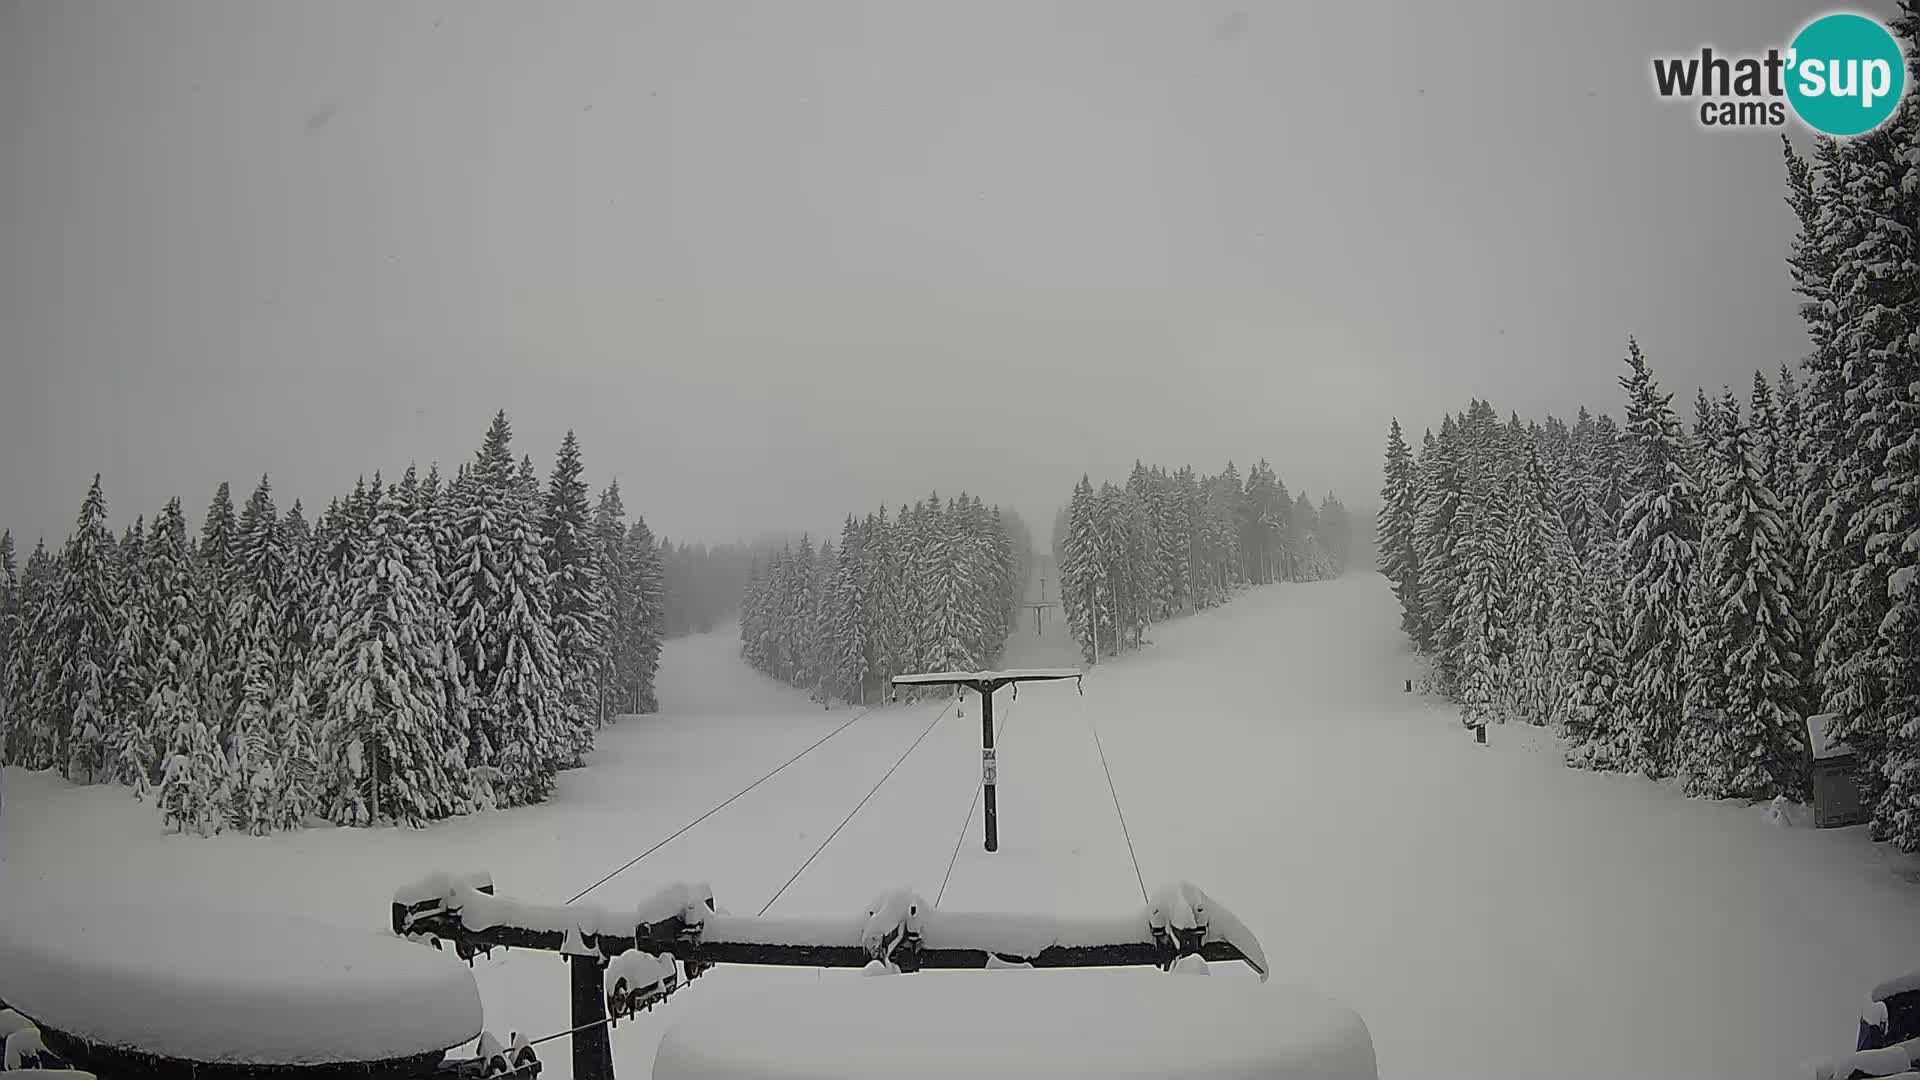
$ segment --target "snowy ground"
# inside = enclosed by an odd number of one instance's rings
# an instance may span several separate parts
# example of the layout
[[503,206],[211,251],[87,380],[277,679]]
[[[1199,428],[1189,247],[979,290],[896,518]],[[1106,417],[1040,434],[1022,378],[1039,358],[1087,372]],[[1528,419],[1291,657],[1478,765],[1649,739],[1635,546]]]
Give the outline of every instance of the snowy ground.
[[[978,809],[966,820],[978,776],[979,717],[925,705],[878,710],[582,901],[625,905],[674,880],[705,880],[734,914],[757,913],[937,715],[933,732],[774,905],[771,915],[853,914],[887,886],[908,886],[933,899],[965,830],[941,906],[1101,915],[1135,911],[1142,899],[1090,726],[1097,724],[1147,886],[1186,877],[1231,907],[1259,934],[1278,980],[1313,987],[1357,1009],[1370,1025],[1383,1078],[1649,1077],[1697,1080],[1799,1075],[1798,1063],[1846,1048],[1859,1006],[1875,982],[1920,967],[1920,871],[1850,830],[1820,832],[1771,824],[1758,807],[1697,802],[1644,780],[1567,771],[1544,732],[1496,727],[1479,748],[1442,705],[1401,692],[1411,668],[1385,582],[1372,576],[1256,590],[1223,610],[1157,629],[1155,646],[1096,669],[1078,697],[1070,684],[1028,686],[1010,709],[999,755],[1001,852],[982,852]],[[8,772],[4,824],[8,874],[15,885],[97,896],[146,892],[223,909],[284,911],[346,925],[384,927],[392,888],[434,869],[490,869],[502,894],[558,903],[694,819],[855,714],[825,710],[739,666],[730,634],[671,643],[662,664],[662,715],[628,719],[606,734],[589,768],[565,774],[550,805],[465,819],[429,830],[326,830],[266,839],[162,837],[156,813],[110,790],[69,788],[45,776]],[[551,956],[515,953],[479,966],[490,1028],[544,1034],[567,1026],[563,963]],[[664,1023],[746,988],[852,975],[723,968],[613,1036],[621,1075],[643,1078]],[[1052,665],[1069,656],[1055,614],[1038,641],[1028,614],[1007,665]],[[564,1042],[543,1046],[550,1076],[569,1075]]]

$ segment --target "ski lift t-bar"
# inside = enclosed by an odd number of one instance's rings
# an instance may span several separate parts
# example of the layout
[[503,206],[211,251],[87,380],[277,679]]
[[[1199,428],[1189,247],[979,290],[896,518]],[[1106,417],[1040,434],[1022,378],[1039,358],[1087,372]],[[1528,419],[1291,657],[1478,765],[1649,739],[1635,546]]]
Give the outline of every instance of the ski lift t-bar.
[[[535,905],[495,896],[489,874],[438,874],[395,891],[390,912],[394,934],[436,945],[451,941],[456,955],[467,961],[496,947],[546,950],[569,957],[574,1074],[580,1080],[611,1080],[613,1074],[606,1022],[653,1005],[716,964],[854,968],[891,972],[948,969],[1154,966],[1171,971],[1184,958],[1244,962],[1266,980],[1269,968],[1258,940],[1233,913],[1187,882],[1161,888],[1144,911],[1132,917],[1065,919],[1046,915],[939,911],[906,889],[886,892],[858,916],[838,919],[755,918],[721,914],[705,885],[674,885],[624,912],[583,905]],[[684,980],[672,961],[684,964]]]
[[1076,668],[970,672],[940,672],[894,676],[892,683],[896,690],[903,686],[954,685],[974,690],[980,695],[982,716],[982,777],[984,800],[985,851],[994,852],[998,847],[996,788],[996,766],[993,719],[993,693],[1003,686],[1016,684],[1026,681],[1047,681],[1073,679],[1078,687],[1084,674]]

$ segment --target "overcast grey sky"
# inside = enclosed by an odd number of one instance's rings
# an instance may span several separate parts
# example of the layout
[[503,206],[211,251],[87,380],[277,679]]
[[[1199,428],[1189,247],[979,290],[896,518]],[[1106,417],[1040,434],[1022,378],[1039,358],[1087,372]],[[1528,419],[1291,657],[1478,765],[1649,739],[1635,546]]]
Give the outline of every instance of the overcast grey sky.
[[373,469],[466,458],[502,405],[543,471],[565,428],[578,430],[596,484],[612,473],[657,533],[719,539],[764,528],[834,526],[844,512],[964,488],[1027,512],[1041,541],[1081,472],[1118,479],[1135,457],[1214,468],[1267,455],[1290,486],[1371,503],[1386,420],[1395,413],[1416,432],[1474,393],[1526,414],[1617,404],[1618,358],[1633,331],[1679,399],[1800,357],[1804,344],[1781,258],[1791,230],[1775,133],[1711,134],[1650,90],[1650,56],[1781,44],[1821,6],[1775,2],[1161,3],[408,4],[0,1],[0,527],[64,535],[92,473],[102,471],[117,525],[179,493],[196,517],[222,478],[243,494],[263,471],[311,508]]

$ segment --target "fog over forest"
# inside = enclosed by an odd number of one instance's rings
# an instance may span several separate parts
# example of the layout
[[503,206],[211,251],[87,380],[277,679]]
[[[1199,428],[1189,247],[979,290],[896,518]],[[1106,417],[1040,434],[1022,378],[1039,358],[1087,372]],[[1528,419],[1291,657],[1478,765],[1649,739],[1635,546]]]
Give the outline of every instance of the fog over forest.
[[[1763,47],[1802,14],[1787,2],[1686,8],[1640,0],[1586,10],[1498,2],[1400,11],[1336,5],[1306,12],[1228,5],[581,5],[563,15],[505,5],[0,4],[0,230],[8,255],[0,264],[0,519],[25,549],[64,536],[96,471],[116,530],[176,495],[197,512],[223,479],[242,492],[267,472],[284,501],[323,502],[365,474],[465,461],[500,407],[543,474],[567,429],[578,433],[592,484],[615,478],[658,536],[713,542],[838,529],[844,514],[962,490],[1049,523],[1081,475],[1123,477],[1135,459],[1214,470],[1267,457],[1292,492],[1338,493],[1366,519],[1377,501],[1379,440],[1391,415],[1427,418],[1463,384],[1497,388],[1496,409],[1543,416],[1612,394],[1621,339],[1633,331],[1673,387],[1717,387],[1805,352],[1778,253],[1792,232],[1772,139],[1711,139],[1649,98],[1648,42]],[[1356,77],[1348,53],[1301,42],[1369,41],[1370,74]],[[1581,42],[1578,51],[1516,47],[1545,39]],[[1499,64],[1458,62],[1492,48]]]

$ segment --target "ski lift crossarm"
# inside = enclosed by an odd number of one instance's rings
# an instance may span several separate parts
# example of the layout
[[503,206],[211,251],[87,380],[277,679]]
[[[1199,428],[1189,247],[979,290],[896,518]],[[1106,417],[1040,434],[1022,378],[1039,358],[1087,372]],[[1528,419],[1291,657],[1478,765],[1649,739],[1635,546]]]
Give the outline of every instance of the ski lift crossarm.
[[980,671],[966,672],[956,671],[916,673],[895,676],[891,681],[894,686],[961,685],[989,694],[1004,685],[1029,681],[1081,680],[1085,672],[1074,668],[1039,668],[996,671]]
[[[451,942],[467,958],[497,947],[530,949],[609,960],[631,950],[671,957],[702,969],[716,964],[861,968],[879,958],[905,971],[979,969],[1017,963],[1039,968],[1146,966],[1168,968],[1183,955],[1199,955],[1211,962],[1240,961],[1266,978],[1265,955],[1241,922],[1217,903],[1208,902],[1208,921],[1194,927],[1171,923],[1158,905],[1132,917],[1073,920],[1038,914],[939,911],[917,900],[895,929],[874,927],[877,909],[852,918],[760,918],[719,914],[703,898],[662,919],[659,904],[650,901],[627,915],[604,910],[528,905],[482,893],[465,882],[450,879],[445,895],[394,901],[394,932],[417,940]],[[661,894],[670,899],[711,897],[701,888],[676,887]],[[1203,896],[1184,884],[1176,889]],[[563,911],[569,925],[556,924]]]
[[[1043,915],[941,912],[906,890],[887,892],[859,916],[837,919],[765,918],[724,915],[705,886],[673,885],[625,913],[589,906],[533,905],[494,895],[489,877],[438,875],[395,891],[391,907],[393,933],[434,945],[449,942],[467,960],[498,947],[542,950],[566,956],[569,966],[574,1075],[580,1080],[613,1080],[611,1046],[603,1027],[610,1017],[655,1005],[716,964],[862,969],[895,972],[1013,967],[1058,968],[1153,966],[1170,971],[1191,955],[1212,962],[1241,961],[1265,980],[1269,973],[1262,949],[1241,921],[1188,883],[1171,886],[1135,917],[1072,921]],[[652,959],[628,957],[630,967],[682,964],[685,978],[662,978],[642,986],[606,985],[611,963],[633,951]]]

